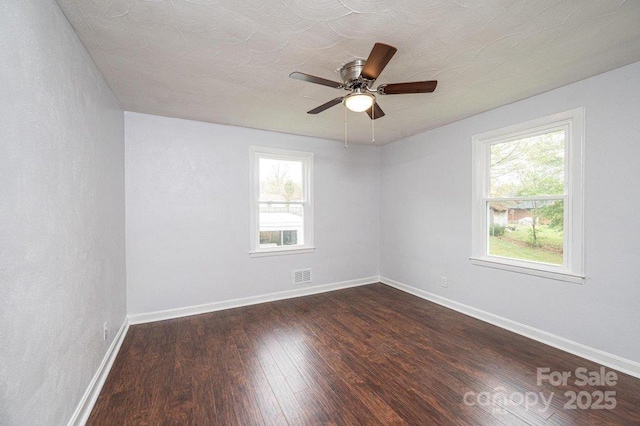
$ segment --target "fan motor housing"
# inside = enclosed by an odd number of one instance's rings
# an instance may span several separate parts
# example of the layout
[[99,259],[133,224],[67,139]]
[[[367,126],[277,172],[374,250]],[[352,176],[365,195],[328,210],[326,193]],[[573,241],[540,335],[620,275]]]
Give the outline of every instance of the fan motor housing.
[[349,62],[342,66],[340,70],[340,74],[344,82],[346,89],[350,90],[359,88],[364,89],[368,88],[370,82],[367,80],[361,77],[361,72],[367,60],[361,59],[356,59],[350,62]]

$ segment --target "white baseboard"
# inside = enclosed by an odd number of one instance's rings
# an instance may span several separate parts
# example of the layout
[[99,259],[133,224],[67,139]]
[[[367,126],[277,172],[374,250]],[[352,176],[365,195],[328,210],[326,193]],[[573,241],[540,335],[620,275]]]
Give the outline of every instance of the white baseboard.
[[380,282],[400,290],[414,295],[475,318],[540,342],[611,368],[635,377],[640,378],[640,363],[614,355],[556,335],[501,317],[490,313],[434,294],[384,277],[380,277]]
[[265,294],[265,295],[254,296],[193,306],[136,314],[132,314],[128,316],[129,324],[138,324],[184,317],[227,309],[292,298],[321,293],[352,287],[375,283],[379,281],[379,276],[365,278],[334,283]]
[[68,424],[68,426],[85,425],[89,417],[102,388],[104,384],[126,335],[129,327],[129,321],[126,317],[108,349],[103,359]]

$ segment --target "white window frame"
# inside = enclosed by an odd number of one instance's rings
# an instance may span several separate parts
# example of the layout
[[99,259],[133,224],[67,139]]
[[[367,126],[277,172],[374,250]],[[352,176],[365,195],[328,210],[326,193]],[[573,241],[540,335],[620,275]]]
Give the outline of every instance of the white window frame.
[[[293,254],[310,253],[315,250],[313,232],[314,227],[313,214],[313,153],[265,147],[251,146],[250,151],[250,248],[249,252],[251,257],[256,257]],[[304,212],[304,245],[271,247],[265,248],[260,248],[259,229],[260,180],[259,163],[260,158],[290,161],[301,161],[303,166],[302,177],[303,193],[304,199],[300,201],[292,201],[288,204],[301,204]]]
[[[473,264],[564,281],[582,284],[585,278],[584,273],[583,182],[584,120],[584,108],[577,108],[572,110],[472,136],[473,181],[472,204],[472,254],[470,258]],[[488,255],[488,234],[487,201],[510,201],[512,199],[490,198],[490,146],[494,144],[552,131],[558,129],[565,129],[565,174],[564,213],[564,265],[553,265],[539,262],[514,259]],[[545,197],[530,197],[537,199]]]

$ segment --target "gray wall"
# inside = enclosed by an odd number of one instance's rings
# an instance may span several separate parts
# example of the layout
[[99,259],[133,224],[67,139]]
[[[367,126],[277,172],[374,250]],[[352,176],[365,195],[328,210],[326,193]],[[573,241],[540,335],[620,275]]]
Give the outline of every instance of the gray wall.
[[[544,331],[635,361],[640,361],[640,310],[637,305],[640,298],[640,277],[638,273],[640,254],[640,166],[640,62],[448,125],[383,147],[381,179],[381,272],[382,276]],[[471,137],[475,134],[571,109],[585,106],[585,259],[586,283],[580,285],[471,265]],[[449,288],[440,287],[440,276],[448,276]]]
[[35,1],[4,1],[0,6],[0,194],[0,425],[64,424],[68,422],[103,358],[110,341],[102,342],[102,323],[108,321],[112,339],[126,316],[124,221],[124,131],[123,112],[56,3],[51,0]]
[[[292,286],[292,270],[311,267],[313,275],[313,285],[328,284],[378,275],[379,253],[379,150],[374,147],[354,145],[345,150],[341,143],[299,136],[126,112],[125,117],[126,131],[126,200],[128,313],[133,314],[218,302],[300,288]],[[253,145],[314,152],[314,236],[316,249],[315,253],[249,258],[249,148]]]

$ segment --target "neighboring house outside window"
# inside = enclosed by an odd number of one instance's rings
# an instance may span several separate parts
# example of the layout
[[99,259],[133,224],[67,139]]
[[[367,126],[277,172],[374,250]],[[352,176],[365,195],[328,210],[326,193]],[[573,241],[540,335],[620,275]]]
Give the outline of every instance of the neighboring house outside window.
[[277,149],[264,147],[251,147],[251,254],[255,256],[274,254],[289,254],[313,251],[313,220],[312,197],[313,153]]
[[583,281],[583,218],[582,181],[584,109],[580,108],[540,119],[473,136],[473,204],[472,263],[578,283]]

